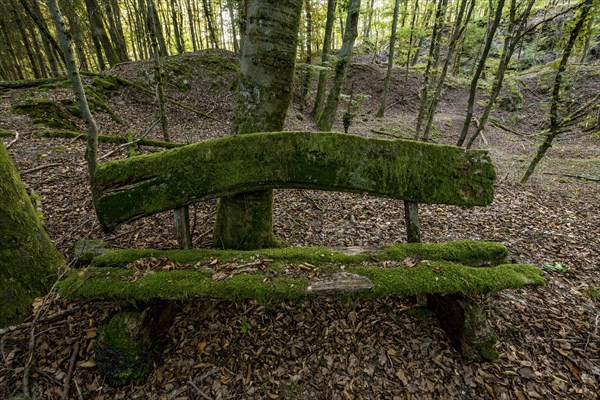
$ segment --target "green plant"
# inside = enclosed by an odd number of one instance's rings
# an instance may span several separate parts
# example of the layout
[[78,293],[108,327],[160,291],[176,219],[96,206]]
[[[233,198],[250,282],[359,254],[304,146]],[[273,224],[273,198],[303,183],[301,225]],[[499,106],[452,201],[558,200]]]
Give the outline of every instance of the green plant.
[[555,272],[566,273],[569,271],[569,267],[565,264],[561,262],[557,262],[553,264],[545,262],[542,264],[542,268],[549,271]]
[[250,330],[251,326],[246,315],[245,317],[245,315],[240,318],[241,328],[241,332],[244,334],[248,332]]
[[600,286],[590,286],[588,290],[588,292],[593,302],[600,302]]

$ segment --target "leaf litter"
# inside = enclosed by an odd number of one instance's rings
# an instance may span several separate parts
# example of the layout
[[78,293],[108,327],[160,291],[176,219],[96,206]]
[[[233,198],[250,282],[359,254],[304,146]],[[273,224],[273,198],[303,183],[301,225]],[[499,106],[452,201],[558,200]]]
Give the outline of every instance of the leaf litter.
[[[561,399],[598,399],[600,390],[600,306],[589,294],[600,286],[600,188],[596,183],[574,180],[564,181],[537,174],[528,185],[520,186],[507,179],[514,171],[514,163],[495,157],[500,176],[493,205],[485,208],[464,209],[451,206],[420,205],[423,240],[483,239],[500,241],[509,247],[511,260],[551,266],[544,273],[549,285],[537,290],[509,290],[478,297],[500,339],[498,360],[486,363],[465,362],[453,349],[435,319],[414,312],[415,299],[399,298],[359,301],[344,297],[311,299],[297,302],[258,304],[252,301],[234,303],[208,299],[194,299],[181,303],[181,309],[167,334],[168,342],[163,361],[145,381],[118,388],[108,387],[98,373],[93,354],[99,328],[113,313],[129,306],[118,302],[73,303],[58,298],[38,324],[30,381],[35,398],[61,399],[73,350],[78,350],[68,398],[75,399],[331,399]],[[21,136],[9,151],[20,171],[46,164],[60,164],[23,175],[24,183],[40,196],[47,229],[59,249],[70,259],[75,241],[82,238],[101,238],[112,248],[176,248],[171,216],[169,212],[121,226],[112,233],[101,233],[95,218],[83,162],[83,144],[79,140],[42,138],[33,134],[34,128],[27,119],[10,115],[7,110],[20,98],[37,94],[34,89],[5,91],[0,99],[0,129],[18,130]],[[275,193],[275,234],[293,246],[317,245],[335,247],[372,248],[404,240],[403,202],[354,194],[329,193],[304,190],[282,190]],[[20,392],[30,329],[26,327],[0,335],[0,398],[8,398]],[[193,94],[167,89],[175,99],[194,102],[193,106],[227,122],[232,118],[234,93],[225,87],[217,89],[205,78],[193,84]],[[157,104],[125,87],[107,101],[136,133],[144,133],[153,122]],[[173,140],[183,142],[227,135],[227,127],[168,105]],[[213,201],[190,206],[194,247],[209,247],[217,202]],[[530,142],[517,142],[491,127],[485,136],[491,147],[515,154],[532,150]],[[599,143],[581,137],[558,142],[551,157],[585,148],[586,154],[599,155]],[[145,259],[127,266],[138,271],[188,268],[167,259]],[[397,102],[383,122],[409,127],[414,112]],[[102,133],[114,134],[125,130],[101,110],[94,112]],[[453,110],[462,109],[461,96],[450,94],[440,107],[442,114],[452,116]],[[216,259],[207,266],[225,279],[238,270],[239,262],[224,266]],[[293,117],[300,111],[293,104],[286,126],[293,129],[314,129],[310,122]],[[359,85],[372,80],[373,69],[354,68],[349,77]],[[380,123],[365,114],[363,123],[353,124],[354,133],[371,136],[369,124]],[[118,73],[130,80],[139,79],[139,67],[132,63],[121,66]],[[286,273],[319,273],[305,263],[284,266]],[[450,125],[448,134],[438,140],[453,143],[458,127]],[[417,260],[406,260],[382,267],[411,268]],[[269,267],[266,259],[240,268],[249,270]],[[42,94],[59,100],[69,93],[57,89]],[[118,146],[102,143],[101,154],[112,152]],[[154,127],[147,138],[160,139],[160,132]],[[108,158],[125,157],[123,148]],[[409,88],[419,83],[411,77]]]

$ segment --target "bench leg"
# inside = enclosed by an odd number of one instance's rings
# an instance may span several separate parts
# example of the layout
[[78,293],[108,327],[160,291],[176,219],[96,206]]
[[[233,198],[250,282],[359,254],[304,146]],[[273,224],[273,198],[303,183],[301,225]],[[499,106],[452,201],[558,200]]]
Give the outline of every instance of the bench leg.
[[154,367],[160,360],[165,343],[166,333],[173,322],[177,307],[173,300],[152,305],[141,310],[126,311],[120,312],[112,316],[108,323],[99,330],[99,338],[95,350],[97,364],[106,380],[112,386],[121,386],[133,381],[144,380]]
[[499,356],[495,346],[498,338],[488,321],[484,311],[476,302],[469,298],[458,294],[451,295],[428,295],[427,304],[428,308],[434,312],[438,318],[442,327],[449,337],[454,347],[466,358],[474,361],[493,360]]

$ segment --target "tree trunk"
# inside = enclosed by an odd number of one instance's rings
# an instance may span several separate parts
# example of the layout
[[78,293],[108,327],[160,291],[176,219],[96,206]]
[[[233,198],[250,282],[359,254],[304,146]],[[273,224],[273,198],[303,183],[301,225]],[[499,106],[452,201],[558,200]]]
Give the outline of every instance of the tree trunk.
[[358,34],[358,23],[360,8],[360,0],[349,0],[346,26],[342,48],[335,63],[335,75],[333,81],[332,87],[329,92],[325,106],[320,116],[317,121],[317,124],[322,131],[328,131],[332,128],[335,118],[343,85],[345,81],[347,71],[351,62],[351,58],[355,40]]
[[439,49],[441,40],[441,36],[443,32],[445,23],[445,13],[448,0],[439,0],[436,10],[435,20],[433,28],[427,61],[426,68],[423,75],[423,81],[421,86],[420,99],[420,104],[416,124],[416,131],[415,138],[418,140],[421,134],[422,123],[426,116],[429,100],[429,93],[432,85],[434,84],[437,65],[439,61]]
[[392,30],[390,40],[387,69],[381,101],[380,106],[376,114],[377,117],[383,117],[385,112],[387,99],[391,78],[394,61],[394,52],[395,48],[396,34],[399,10],[400,0],[395,0],[392,24]]
[[212,9],[209,4],[207,0],[202,0],[202,4],[205,17],[210,37],[210,41],[212,42],[213,48],[218,49],[219,45],[217,38],[215,24]]
[[[335,16],[336,0],[328,0],[327,5],[327,13],[323,45],[321,59],[321,66],[324,67],[328,61],[331,50],[333,27]],[[312,117],[316,119],[319,116],[322,109],[325,93],[327,81],[326,80],[328,71],[322,70],[319,72],[319,76],[315,98],[314,105],[311,113]]]
[[370,38],[371,29],[373,16],[374,8],[374,4],[375,0],[371,0],[368,12],[367,23],[366,23],[363,35],[365,40]]
[[77,100],[78,106],[86,125],[88,137],[85,155],[88,169],[90,185],[93,192],[94,188],[94,175],[97,165],[97,159],[98,137],[96,124],[90,111],[75,59],[72,49],[72,36],[68,31],[58,5],[57,0],[47,0],[47,2],[62,50],[65,57],[65,62],[68,74],[71,81],[73,90]]
[[116,65],[120,61],[111,42],[104,26],[101,9],[96,0],[85,0],[85,4],[89,20],[92,37],[95,37],[102,47],[107,60],[110,66]]
[[535,0],[528,0],[528,3],[519,16],[516,15],[518,6],[515,0],[511,0],[510,17],[507,38],[506,38],[499,65],[495,75],[491,93],[488,99],[482,115],[479,120],[479,123],[475,131],[469,140],[466,147],[470,148],[476,139],[485,128],[488,119],[496,99],[502,88],[504,76],[509,63],[516,47],[522,38],[522,34],[526,27],[529,16]]
[[190,0],[187,0],[188,23],[189,24],[190,32],[190,39],[192,43],[192,47],[194,52],[198,52],[198,41],[196,32],[196,28],[193,16],[193,11],[192,7],[191,2]]
[[[240,61],[241,72],[234,124],[234,134],[277,131],[282,129],[293,91],[294,64],[296,53],[300,14],[302,7],[302,0],[292,0],[284,3],[274,0],[247,0],[246,5],[246,23]],[[213,242],[215,247],[226,248],[251,249],[276,246],[278,242],[273,234],[272,221],[272,207],[273,197],[272,190],[244,193],[234,196],[222,198],[219,204],[214,232]]]
[[237,36],[239,31],[237,30],[238,24],[238,17],[236,17],[234,7],[233,0],[227,0],[227,6],[230,18],[231,24],[234,53],[239,55],[239,44]]
[[129,57],[128,57],[126,44],[121,22],[120,9],[117,0],[109,0],[104,2],[107,9],[106,13],[109,24],[109,34],[114,44],[114,48],[120,62],[128,61]]
[[305,42],[305,56],[306,70],[303,75],[300,106],[302,112],[306,106],[307,99],[310,87],[312,72],[312,9],[311,0],[305,0],[306,33]]
[[457,145],[462,146],[467,137],[473,116],[473,111],[478,83],[485,66],[490,49],[497,29],[499,25],[505,0],[499,0],[494,14],[493,21],[488,30],[484,47],[478,62],[476,70],[471,80],[469,94],[468,102],[465,120],[463,126]]
[[56,279],[58,269],[64,262],[62,258],[50,240],[38,215],[32,204],[4,145],[0,140],[0,328],[12,324],[20,322],[31,314],[31,304],[34,298],[46,294]]
[[178,8],[176,0],[171,0],[171,11],[172,21],[175,39],[175,42],[178,54],[182,54],[185,51],[184,46],[184,42],[182,38],[181,32],[181,28],[179,25],[179,16],[181,12]]
[[463,18],[466,6],[467,0],[461,0],[459,10],[456,18],[452,36],[449,43],[447,53],[442,70],[438,79],[436,88],[428,108],[426,125],[423,133],[423,137],[426,142],[429,138],[429,136],[437,106],[442,96],[442,91],[444,83],[453,54],[457,43],[470,19],[471,14],[474,7],[475,1],[471,0],[471,4],[463,25]]
[[585,21],[593,5],[594,0],[585,0],[582,4],[581,13],[569,36],[569,40],[565,46],[557,71],[554,82],[552,95],[550,103],[550,132],[543,143],[539,148],[535,156],[521,180],[520,183],[525,184],[533,173],[537,165],[551,146],[554,139],[560,132],[559,128],[561,124],[558,113],[558,109],[560,101],[563,76],[570,56],[576,41],[583,27]]

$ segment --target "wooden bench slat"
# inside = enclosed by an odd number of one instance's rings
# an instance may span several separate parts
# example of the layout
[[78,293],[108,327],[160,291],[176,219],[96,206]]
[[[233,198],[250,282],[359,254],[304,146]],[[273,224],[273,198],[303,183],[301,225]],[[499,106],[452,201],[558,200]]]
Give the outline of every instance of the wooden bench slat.
[[465,206],[486,205],[492,203],[495,172],[487,152],[406,140],[382,140],[331,132],[278,132],[234,136],[202,142],[153,154],[100,164],[95,174],[94,198],[98,217],[103,227],[108,230],[121,223],[188,204],[248,191],[282,188],[310,189],[345,192],[356,192],[423,203],[435,203]]
[[135,270],[119,268],[98,268],[92,267],[72,273],[60,283],[61,296],[76,300],[109,299],[143,302],[155,299],[185,299],[195,297],[205,297],[235,300],[253,299],[260,302],[294,300],[313,294],[328,294],[353,292],[357,295],[368,298],[415,295],[420,293],[435,294],[474,294],[492,292],[510,288],[520,288],[530,285],[543,285],[545,282],[536,266],[524,264],[503,264],[493,267],[480,268],[442,261],[422,262],[410,268],[355,267],[324,271],[312,277],[307,274],[289,274],[272,271],[260,271],[220,276],[218,271],[211,274],[205,270],[187,269],[167,271],[163,270]]

